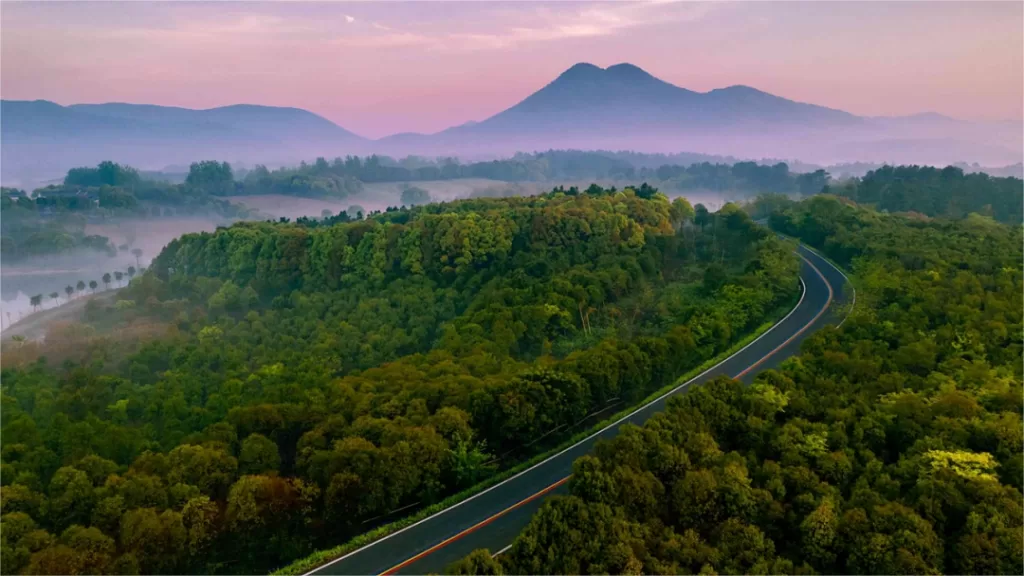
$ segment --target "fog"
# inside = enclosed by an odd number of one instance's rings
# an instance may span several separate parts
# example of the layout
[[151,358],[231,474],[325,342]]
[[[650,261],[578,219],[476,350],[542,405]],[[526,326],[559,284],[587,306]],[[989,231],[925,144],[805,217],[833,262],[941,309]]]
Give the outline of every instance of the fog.
[[[107,236],[113,245],[125,247],[112,256],[93,250],[77,250],[57,256],[38,257],[11,262],[5,261],[0,269],[0,324],[5,328],[33,311],[30,301],[32,295],[43,294],[41,309],[48,309],[67,302],[66,286],[75,286],[81,280],[87,285],[86,292],[91,293],[88,285],[91,280],[98,282],[97,293],[105,289],[102,279],[104,273],[125,272],[122,284],[127,282],[127,270],[128,266],[146,267],[171,240],[185,233],[214,230],[216,226],[227,222],[210,218],[170,218],[166,219],[125,219],[99,225],[89,224],[85,233]],[[131,251],[137,248],[143,253],[137,258]],[[48,296],[55,291],[60,297],[55,301]],[[109,288],[117,288],[117,282],[112,280]]]
[[[402,205],[401,194],[404,188],[412,186],[426,190],[429,194],[432,202],[443,202],[476,197],[528,196],[548,192],[557,186],[585,188],[594,183],[607,187],[613,186],[622,187],[623,183],[609,180],[593,179],[575,181],[569,180],[554,182],[509,182],[475,178],[438,181],[419,181],[396,183],[367,183],[361,193],[338,200],[275,195],[232,196],[227,199],[276,218],[284,217],[293,220],[303,216],[321,218],[325,209],[335,215],[356,206],[361,207],[368,213]],[[693,204],[702,203],[711,210],[717,210],[726,202],[744,198],[744,194],[703,190],[689,190],[685,192],[669,190],[662,190],[671,198],[685,195]]]

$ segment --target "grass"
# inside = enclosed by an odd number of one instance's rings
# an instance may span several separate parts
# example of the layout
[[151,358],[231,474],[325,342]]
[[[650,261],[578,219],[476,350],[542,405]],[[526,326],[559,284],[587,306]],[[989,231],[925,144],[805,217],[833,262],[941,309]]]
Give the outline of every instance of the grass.
[[503,471],[471,487],[423,509],[412,515],[384,525],[362,534],[334,548],[318,551],[273,572],[271,576],[280,576],[304,574],[315,568],[402,529],[454,505],[497,484],[542,461],[615,422],[635,410],[712,367],[762,335],[791,310],[796,303],[795,299],[786,306],[780,306],[769,315],[770,319],[726,350],[684,374],[669,384],[649,394],[646,398],[579,432],[555,446],[513,467]]

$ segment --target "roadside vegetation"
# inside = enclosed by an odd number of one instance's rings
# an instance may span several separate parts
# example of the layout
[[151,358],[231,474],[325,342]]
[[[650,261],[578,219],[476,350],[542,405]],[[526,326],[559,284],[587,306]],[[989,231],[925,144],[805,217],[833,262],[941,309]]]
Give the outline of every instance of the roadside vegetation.
[[724,377],[687,393],[642,427],[624,426],[620,434],[575,462],[569,496],[550,498],[506,552],[496,558],[480,549],[447,570],[455,574],[616,573],[707,573],[1018,574],[1024,561],[1022,390],[1022,237],[1020,225],[1005,225],[975,213],[955,220],[883,214],[831,196],[820,196],[773,210],[771,227],[804,241],[856,275],[857,307],[841,328],[827,327],[806,340],[801,355],[761,374],[749,388]]

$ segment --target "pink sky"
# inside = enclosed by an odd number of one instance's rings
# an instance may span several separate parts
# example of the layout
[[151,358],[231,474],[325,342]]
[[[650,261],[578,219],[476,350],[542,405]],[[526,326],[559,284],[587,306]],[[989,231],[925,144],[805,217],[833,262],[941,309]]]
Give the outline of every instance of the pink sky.
[[0,94],[5,99],[47,99],[63,104],[119,101],[203,108],[239,103],[301,107],[315,112],[369,138],[405,131],[431,132],[471,120],[481,120],[518,102],[578,61],[604,66],[628,61],[673,84],[700,91],[742,83],[785,97],[868,115],[894,115],[933,111],[965,119],[1021,119],[1024,96],[1024,3],[858,2],[698,4],[685,2],[617,3],[468,2],[282,3],[87,3],[0,3]]

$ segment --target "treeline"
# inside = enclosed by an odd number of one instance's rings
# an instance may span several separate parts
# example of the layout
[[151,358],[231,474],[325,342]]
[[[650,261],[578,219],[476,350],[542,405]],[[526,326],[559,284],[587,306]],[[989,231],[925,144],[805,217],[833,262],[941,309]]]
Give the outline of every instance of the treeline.
[[[128,266],[124,271],[118,270],[103,273],[98,280],[79,280],[74,285],[68,284],[62,290],[48,293],[40,293],[29,297],[34,311],[45,304],[47,298],[55,305],[59,305],[62,291],[65,303],[70,301],[76,293],[84,294],[87,287],[93,294],[102,282],[105,291],[109,289],[111,284],[116,282],[119,288],[126,279],[130,281],[135,275],[138,270],[133,266]],[[141,249],[136,249],[137,253],[141,256]]]
[[0,213],[0,257],[10,262],[37,256],[52,255],[80,248],[115,255],[117,250],[106,236],[85,233],[86,219],[80,215],[66,214],[51,220],[43,220],[37,217],[36,208],[29,200],[23,198],[12,203]]
[[214,196],[200,185],[167,183],[143,179],[135,169],[110,162],[103,162],[94,168],[76,168],[69,171],[62,184],[37,189],[30,194],[22,190],[11,188],[0,189],[0,256],[10,261],[64,253],[80,248],[116,255],[117,249],[106,236],[86,234],[86,224],[121,218],[143,218],[209,216],[231,220],[255,216],[254,212]]
[[798,296],[797,263],[788,246],[731,205],[714,214],[644,187],[619,190],[557,191],[539,197],[471,200],[388,212],[353,222],[311,226],[288,223],[245,223],[176,239],[125,291],[124,300],[94,314],[146,314],[172,324],[172,335],[127,356],[99,349],[81,364],[37,365],[2,372],[0,567],[4,573],[259,573],[363,532],[395,510],[414,510],[474,484],[594,421],[587,418],[635,401],[720,352]]
[[420,157],[409,157],[398,160],[383,156],[335,158],[332,162],[320,157],[311,164],[303,163],[297,167],[272,170],[259,166],[246,173],[243,180],[235,184],[234,194],[243,189],[248,193],[308,193],[316,187],[323,194],[334,194],[338,191],[358,192],[360,182],[404,182],[480,178],[511,182],[566,180],[606,180],[617,181],[646,180],[657,181],[662,187],[678,191],[698,189],[750,193],[764,192],[813,194],[821,191],[830,178],[824,170],[803,174],[792,173],[784,162],[766,166],[751,161],[726,164],[704,162],[688,164],[663,164],[656,167],[634,166],[631,155],[576,151],[553,151],[518,155],[508,159],[463,164],[456,158],[427,159]]
[[812,195],[820,192],[830,179],[829,174],[823,170],[800,174],[790,172],[786,163],[764,165],[753,162],[740,162],[732,165],[703,163],[686,166],[676,165],[663,165],[653,172],[661,186],[683,191],[696,189],[739,192],[751,194],[768,193]]
[[574,464],[569,496],[548,500],[505,554],[493,559],[488,551],[477,551],[448,569],[457,574],[639,573],[1018,574],[1024,561],[1024,444],[1022,429],[1022,230],[977,215],[961,220],[924,221],[852,207],[830,196],[818,196],[773,214],[772,227],[805,240],[857,275],[856,308],[840,329],[828,326],[808,339],[798,357],[760,375],[749,388],[724,377],[671,400],[668,409],[641,427],[629,426]]
[[960,168],[950,166],[942,169],[918,166],[886,166],[869,172],[863,178],[851,180],[841,185],[829,187],[828,192],[848,198],[862,204],[870,204],[881,210],[892,212],[915,212],[934,217],[962,218],[973,212],[992,217],[1004,223],[1021,224],[1024,213],[1024,181],[1015,177],[999,178],[980,173],[966,173]]

